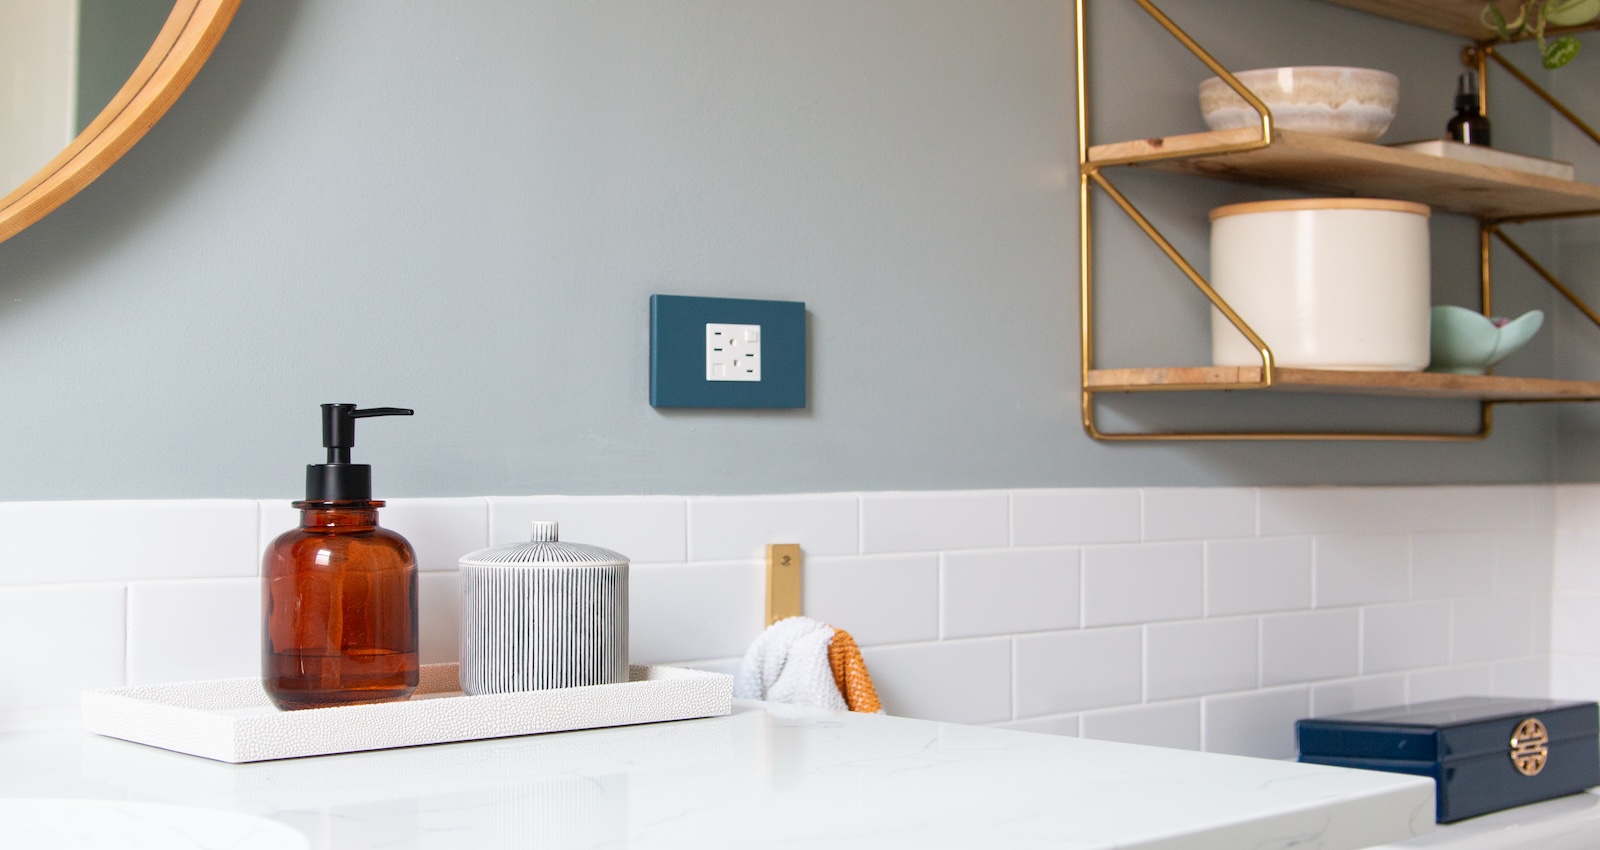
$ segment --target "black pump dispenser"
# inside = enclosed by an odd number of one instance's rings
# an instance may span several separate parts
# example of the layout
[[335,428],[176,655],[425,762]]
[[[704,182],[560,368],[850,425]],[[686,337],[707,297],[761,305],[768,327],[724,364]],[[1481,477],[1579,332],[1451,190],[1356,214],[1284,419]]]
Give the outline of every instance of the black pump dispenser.
[[371,501],[371,465],[351,463],[351,450],[355,441],[355,419],[377,416],[413,415],[414,410],[398,408],[371,408],[358,410],[356,404],[322,404],[323,446],[327,448],[327,463],[308,465],[306,479],[306,502],[338,501]]

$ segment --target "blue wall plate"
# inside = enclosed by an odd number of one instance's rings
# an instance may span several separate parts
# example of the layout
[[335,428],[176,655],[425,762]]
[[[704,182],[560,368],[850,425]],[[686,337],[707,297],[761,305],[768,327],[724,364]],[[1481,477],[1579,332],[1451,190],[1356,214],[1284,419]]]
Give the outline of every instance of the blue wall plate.
[[[650,402],[654,407],[705,408],[804,408],[806,404],[806,315],[804,302],[656,295],[651,295],[651,363]],[[759,325],[761,367],[759,380],[710,380],[707,375],[707,324]]]

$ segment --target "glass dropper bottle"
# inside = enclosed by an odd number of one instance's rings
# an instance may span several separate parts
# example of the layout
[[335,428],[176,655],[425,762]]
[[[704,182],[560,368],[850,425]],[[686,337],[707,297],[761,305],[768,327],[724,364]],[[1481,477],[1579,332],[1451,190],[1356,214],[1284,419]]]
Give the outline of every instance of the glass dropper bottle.
[[1490,121],[1481,110],[1478,75],[1476,71],[1469,70],[1462,73],[1458,80],[1458,90],[1455,100],[1456,115],[1447,123],[1447,132],[1450,139],[1464,144],[1478,146],[1490,146]]

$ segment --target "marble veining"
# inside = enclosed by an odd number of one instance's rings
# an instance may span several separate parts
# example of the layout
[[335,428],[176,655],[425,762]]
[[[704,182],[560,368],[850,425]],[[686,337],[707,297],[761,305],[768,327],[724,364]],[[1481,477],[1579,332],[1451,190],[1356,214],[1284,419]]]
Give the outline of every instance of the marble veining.
[[739,702],[729,717],[231,766],[73,730],[0,735],[0,797],[97,798],[180,805],[259,816],[300,831],[312,848],[471,848],[507,846],[645,848],[819,847],[838,848],[1187,848],[1191,850],[1297,847],[1352,850],[1427,833],[1432,827],[1433,784],[1426,779],[924,721]]

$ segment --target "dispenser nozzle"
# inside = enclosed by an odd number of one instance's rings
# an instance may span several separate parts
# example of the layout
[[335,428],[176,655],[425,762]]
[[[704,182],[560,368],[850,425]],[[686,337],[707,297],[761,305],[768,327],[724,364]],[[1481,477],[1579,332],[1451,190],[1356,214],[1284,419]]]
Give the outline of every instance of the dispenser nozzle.
[[322,404],[323,418],[323,446],[328,449],[327,463],[350,464],[350,450],[355,441],[355,419],[380,416],[413,415],[414,411],[410,409],[384,407],[380,408],[358,409],[355,404]]
[[395,415],[413,415],[413,410],[397,408],[375,408],[358,410],[354,404],[323,404],[323,446],[327,448],[327,463],[307,466],[306,501],[371,501],[371,465],[351,463],[351,447],[355,441],[355,420],[359,418]]

